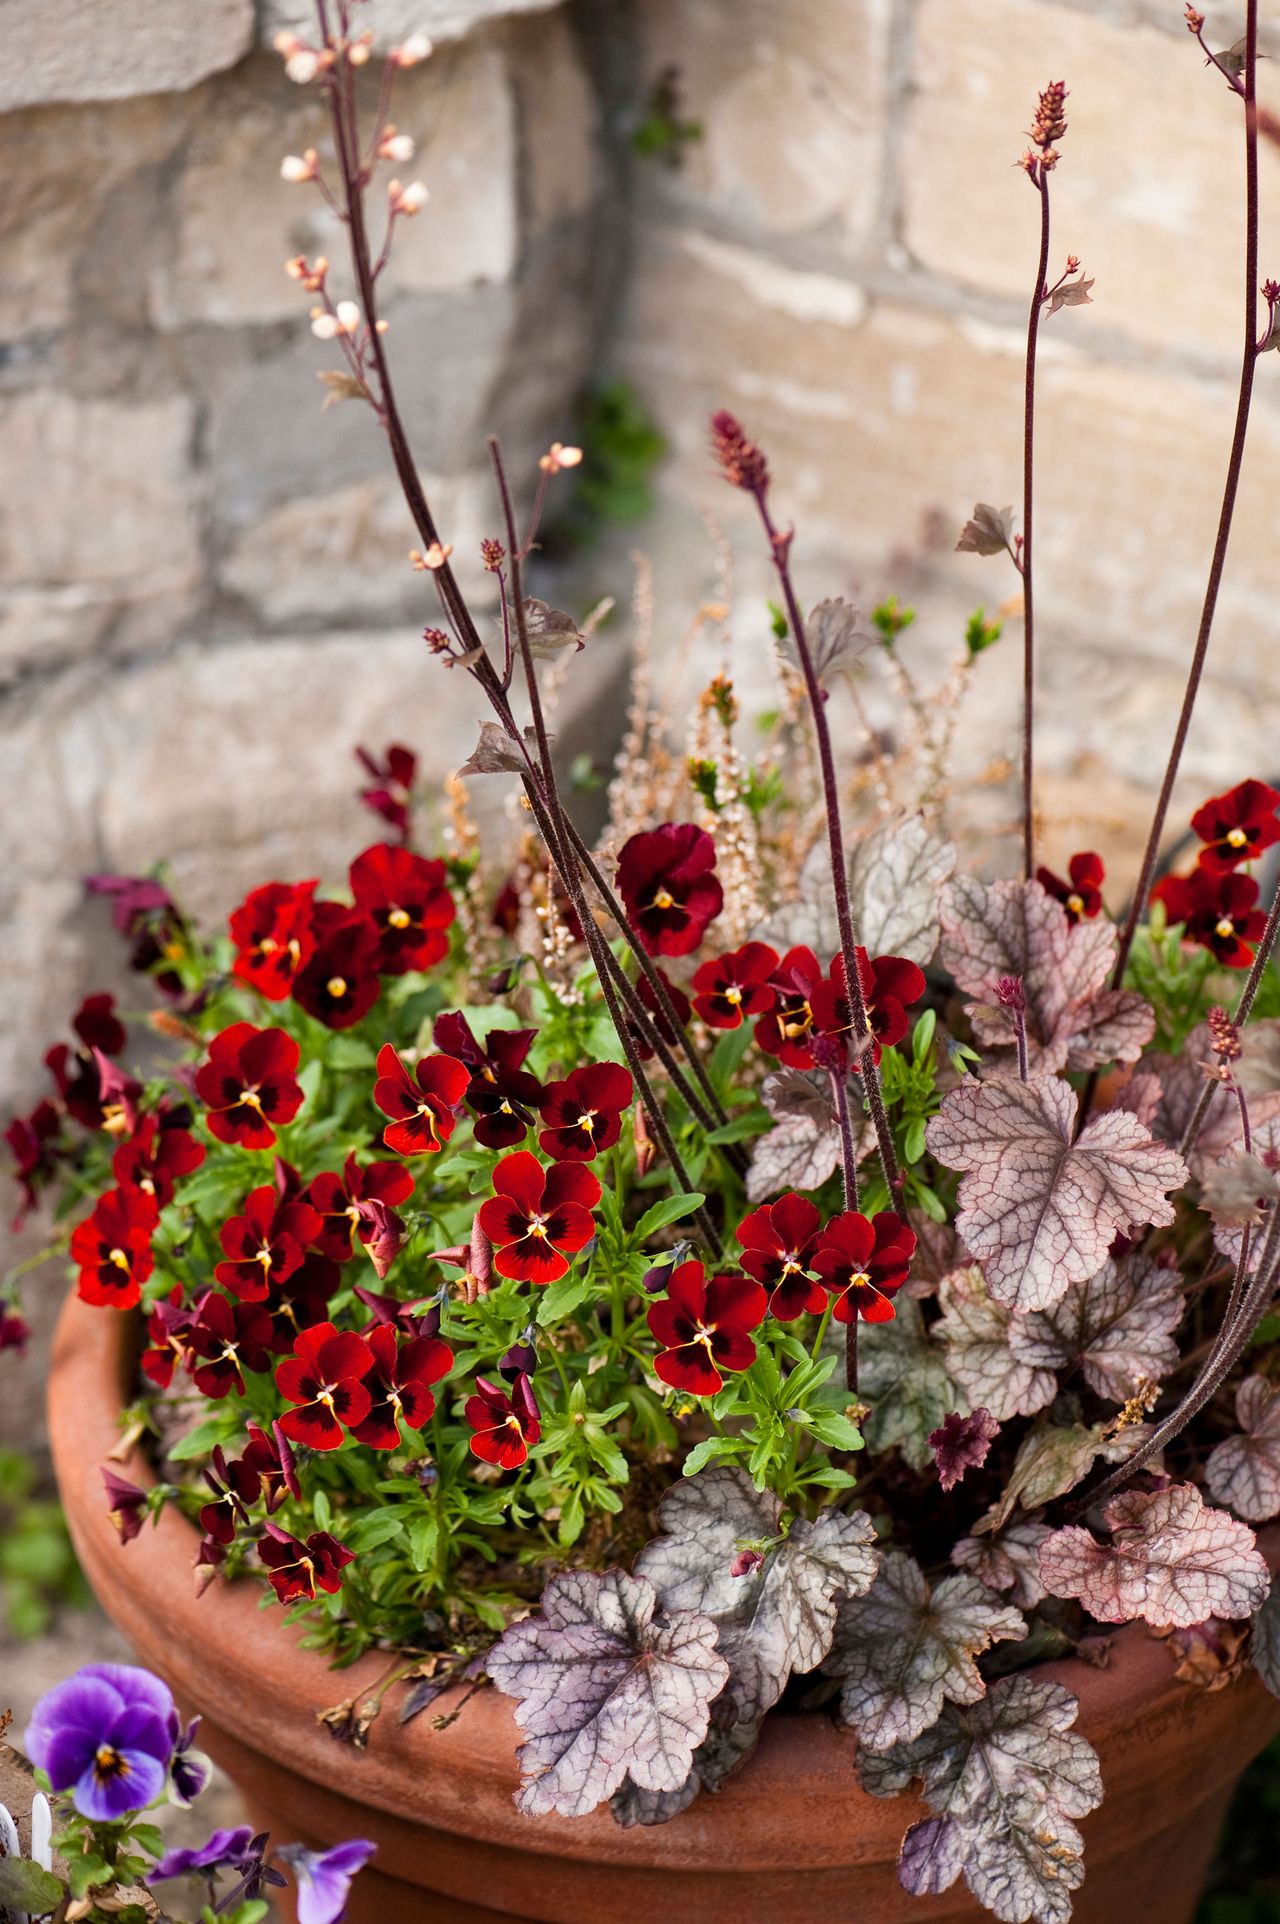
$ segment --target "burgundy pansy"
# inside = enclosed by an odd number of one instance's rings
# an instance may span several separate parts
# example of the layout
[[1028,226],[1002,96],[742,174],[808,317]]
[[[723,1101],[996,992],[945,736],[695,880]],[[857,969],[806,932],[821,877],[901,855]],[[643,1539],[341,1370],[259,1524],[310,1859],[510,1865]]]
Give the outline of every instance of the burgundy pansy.
[[494,1266],[499,1275],[535,1284],[549,1284],[568,1273],[570,1258],[590,1241],[596,1228],[591,1213],[600,1200],[601,1187],[595,1175],[580,1162],[559,1162],[546,1169],[530,1151],[518,1151],[501,1159],[493,1172],[494,1195],[481,1204],[476,1221],[495,1249]]
[[341,1446],[345,1429],[351,1429],[369,1414],[372,1398],[364,1380],[374,1368],[374,1353],[365,1339],[350,1332],[339,1332],[330,1321],[298,1333],[295,1356],[282,1362],[276,1370],[275,1383],[286,1400],[295,1406],[280,1419],[281,1432],[290,1440],[325,1452]]
[[630,919],[650,954],[686,955],[698,947],[707,927],[723,907],[723,891],[715,872],[716,851],[712,837],[696,825],[668,823],[630,837],[620,853],[616,880]]
[[85,1302],[127,1310],[139,1301],[141,1286],[155,1268],[150,1239],[158,1219],[155,1202],[137,1191],[114,1188],[99,1196],[92,1214],[73,1231],[70,1241],[70,1257],[79,1268],[78,1293]]
[[370,1312],[376,1324],[386,1324],[407,1336],[436,1335],[440,1324],[440,1294],[407,1300],[357,1285],[353,1294]]
[[259,1029],[247,1022],[239,1022],[222,1031],[210,1044],[208,1059],[195,1074],[195,1089],[208,1111],[208,1128],[218,1140],[252,1149],[269,1148],[276,1142],[276,1128],[291,1122],[303,1102],[303,1092],[295,1077],[300,1052],[297,1042],[280,1028]]
[[1036,870],[1036,879],[1048,893],[1063,904],[1070,923],[1075,924],[1082,920],[1095,918],[1102,909],[1101,888],[1106,875],[1101,856],[1089,850],[1071,855],[1068,866],[1068,879],[1064,880],[1049,869],[1041,867]]
[[163,1389],[170,1386],[177,1363],[187,1364],[190,1352],[186,1334],[196,1314],[193,1307],[185,1303],[181,1285],[175,1284],[166,1298],[153,1305],[147,1320],[148,1345],[140,1357],[140,1367],[148,1379]]
[[151,974],[157,987],[166,995],[175,998],[183,994],[182,976],[172,967],[159,966],[174,963],[186,945],[187,927],[167,888],[153,878],[106,874],[84,876],[84,886],[89,893],[111,899],[114,926],[131,944],[129,964],[134,971]]
[[826,1291],[831,1294],[834,1319],[845,1324],[859,1317],[870,1322],[892,1321],[896,1315],[891,1299],[907,1280],[910,1262],[918,1241],[914,1232],[892,1212],[880,1212],[871,1219],[857,1212],[847,1211],[833,1218],[821,1235],[814,1252],[812,1266]]
[[11,1225],[15,1231],[20,1227],[28,1212],[38,1204],[40,1187],[55,1171],[58,1160],[59,1113],[51,1101],[42,1100],[28,1116],[14,1118],[3,1131],[4,1138],[15,1158],[14,1176],[22,1192],[20,1205]]
[[482,1046],[464,1015],[452,1010],[436,1017],[432,1034],[436,1047],[465,1065],[470,1075],[465,1100],[475,1119],[474,1132],[476,1140],[487,1148],[511,1148],[524,1141],[543,1093],[538,1079],[522,1066],[536,1037],[535,1029],[489,1030]]
[[476,1378],[475,1393],[465,1402],[464,1415],[473,1432],[470,1442],[471,1452],[482,1460],[506,1470],[517,1468],[527,1460],[529,1450],[540,1438],[540,1415],[530,1378],[520,1373],[511,1385],[510,1392],[483,1378]]
[[336,1032],[355,1026],[372,1007],[379,996],[377,932],[361,912],[325,901],[315,906],[314,923],[316,945],[308,963],[297,973],[292,986],[293,999],[308,1014]]
[[463,1100],[470,1080],[466,1065],[448,1055],[430,1055],[419,1060],[412,1075],[392,1044],[385,1044],[378,1053],[374,1100],[378,1108],[392,1119],[383,1133],[384,1144],[402,1156],[438,1152],[454,1132],[457,1111]]
[[776,1057],[788,1067],[808,1068],[813,1066],[813,1013],[811,997],[823,980],[822,970],[814,951],[804,944],[789,949],[781,958],[771,982],[775,997],[774,1007],[756,1021],[755,1041],[765,1053]]
[[805,1313],[821,1312],[827,1301],[823,1288],[808,1275],[822,1217],[813,1202],[792,1192],[750,1213],[738,1226],[737,1235],[742,1251],[742,1268],[769,1291],[769,1310],[779,1321],[790,1321]]
[[1256,907],[1259,890],[1255,879],[1237,872],[1215,873],[1200,867],[1185,877],[1167,876],[1151,891],[1151,900],[1163,903],[1169,922],[1185,924],[1186,939],[1209,949],[1224,968],[1247,969],[1253,961],[1252,944],[1260,940],[1266,926],[1266,915]]
[[100,1472],[106,1494],[109,1518],[122,1543],[126,1544],[139,1536],[148,1507],[148,1495],[146,1490],[122,1477],[107,1465],[102,1465]]
[[545,1154],[561,1161],[588,1161],[617,1142],[620,1135],[622,1113],[633,1101],[634,1087],[631,1072],[616,1063],[595,1063],[575,1069],[566,1079],[548,1085],[542,1096],[542,1126],[538,1143]]
[[[926,977],[913,961],[893,956],[881,956],[870,961],[864,948],[857,948],[856,956],[867,1021],[873,1039],[871,1053],[878,1065],[883,1050],[904,1038],[909,1026],[906,1009],[926,992]],[[842,1048],[851,1048],[854,1032],[854,1011],[847,989],[843,955],[832,961],[830,974],[814,987],[810,998],[814,1031],[839,1042]],[[855,1054],[850,1066],[860,1071],[860,1058]]]
[[299,1501],[302,1493],[297,1479],[293,1451],[278,1422],[274,1420],[270,1436],[253,1421],[246,1425],[249,1441],[243,1452],[242,1462],[257,1474],[260,1481],[260,1493],[269,1513],[273,1512],[288,1495]]
[[287,999],[299,970],[310,960],[315,948],[313,896],[317,883],[314,879],[295,884],[272,882],[252,891],[230,917],[229,929],[238,952],[232,972],[272,1002]]
[[31,1332],[24,1318],[7,1304],[0,1302],[0,1351],[13,1350],[20,1356],[24,1354]]
[[112,1159],[113,1172],[120,1187],[136,1189],[153,1198],[160,1209],[173,1201],[176,1183],[199,1167],[205,1159],[206,1149],[182,1126],[165,1127],[163,1118],[153,1113],[142,1116],[132,1137],[117,1148]]
[[455,919],[456,909],[445,882],[446,869],[442,860],[424,858],[403,847],[380,843],[364,851],[350,866],[349,879],[356,906],[374,927],[378,941],[376,965],[380,974],[396,975],[428,969],[448,953],[447,929]]
[[403,840],[407,839],[412,792],[417,772],[417,755],[402,744],[390,744],[380,760],[362,746],[354,751],[373,782],[359,791],[361,801],[390,825]]
[[692,1259],[673,1269],[666,1297],[650,1306],[647,1318],[649,1330],[662,1347],[654,1362],[655,1373],[663,1382],[696,1395],[715,1395],[723,1386],[723,1371],[745,1371],[755,1360],[756,1346],[750,1334],[764,1319],[769,1302],[765,1289],[751,1277],[724,1273],[707,1278],[702,1263]]
[[[650,1016],[654,1028],[668,1047],[678,1044],[679,1037],[667,1012],[646,973],[641,972],[635,985],[638,996]],[[692,1013],[692,1003],[683,990],[660,969],[655,969],[682,1030],[688,1023]],[[628,1016],[626,1028],[642,1060],[649,1061],[655,1052],[648,1039]]]
[[[106,1126],[108,1092],[103,1090],[104,1072],[110,1072],[109,1059],[120,1054],[126,1046],[127,1033],[114,1013],[115,997],[107,992],[85,997],[71,1024],[82,1046],[78,1050],[61,1043],[47,1051],[45,1061],[67,1113],[88,1130]],[[120,1079],[121,1085],[135,1098],[140,1092],[140,1085]]]
[[217,1399],[232,1393],[244,1394],[243,1370],[260,1375],[270,1368],[271,1318],[261,1304],[249,1301],[233,1302],[212,1289],[200,1299],[184,1336],[190,1355],[189,1366],[195,1387],[206,1397]]
[[299,1267],[286,1276],[275,1280],[263,1305],[271,1318],[273,1331],[271,1346],[276,1355],[287,1355],[294,1350],[300,1332],[315,1327],[327,1319],[329,1302],[342,1286],[340,1267],[327,1256],[308,1251]]
[[732,1029],[739,1027],[744,1019],[767,1015],[774,1005],[777,994],[772,982],[780,960],[777,953],[769,944],[751,941],[736,950],[704,962],[693,976],[694,1008],[703,1021],[713,1028]]
[[286,1604],[301,1600],[314,1600],[318,1589],[334,1595],[341,1589],[341,1570],[353,1560],[353,1553],[327,1532],[314,1532],[303,1542],[268,1521],[257,1547],[259,1557],[268,1572],[270,1582],[279,1600]]
[[253,1190],[246,1199],[242,1213],[223,1224],[219,1239],[227,1260],[216,1264],[214,1279],[246,1303],[266,1301],[273,1283],[282,1282],[300,1267],[308,1245],[320,1230],[320,1217],[308,1203],[298,1201],[280,1202],[276,1186],[268,1184]]
[[408,1200],[414,1189],[413,1176],[401,1162],[378,1161],[362,1167],[353,1152],[346,1158],[341,1176],[327,1171],[314,1178],[307,1192],[310,1203],[321,1219],[318,1231],[311,1237],[316,1249],[340,1264],[355,1256],[353,1237],[366,1244],[373,1234],[373,1224],[362,1216],[361,1205],[374,1200],[392,1208]]
[[254,1469],[242,1459],[229,1461],[221,1448],[214,1448],[211,1465],[201,1472],[213,1495],[214,1501],[204,1504],[199,1513],[199,1521],[207,1539],[225,1548],[234,1540],[237,1524],[248,1524],[248,1506],[259,1499],[260,1479]]
[[373,1399],[368,1415],[350,1427],[358,1441],[374,1449],[392,1450],[400,1446],[399,1421],[414,1430],[421,1429],[435,1411],[435,1400],[431,1386],[446,1377],[453,1363],[453,1351],[437,1337],[424,1335],[403,1340],[392,1324],[375,1322],[362,1333],[375,1361],[366,1382]]
[[1223,874],[1252,859],[1280,841],[1280,820],[1276,812],[1280,805],[1280,793],[1265,783],[1251,778],[1219,797],[1209,799],[1191,818],[1191,828],[1206,845],[1200,853],[1200,865],[1211,873]]

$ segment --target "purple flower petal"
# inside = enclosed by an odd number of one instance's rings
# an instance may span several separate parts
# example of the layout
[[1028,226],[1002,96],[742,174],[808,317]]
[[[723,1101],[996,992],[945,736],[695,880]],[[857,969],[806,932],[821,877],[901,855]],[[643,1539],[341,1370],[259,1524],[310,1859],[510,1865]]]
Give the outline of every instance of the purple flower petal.
[[153,1883],[196,1873],[210,1873],[222,1868],[241,1870],[254,1859],[253,1834],[248,1825],[214,1831],[203,1846],[174,1849],[166,1853],[148,1875],[148,1882]]
[[135,1666],[107,1664],[83,1666],[69,1682],[75,1683],[79,1678],[104,1682],[114,1688],[125,1703],[149,1706],[166,1724],[173,1717],[175,1733],[178,1727],[173,1697],[167,1686],[150,1672]]
[[74,1786],[73,1799],[79,1813],[98,1821],[116,1821],[130,1813],[142,1810],[162,1794],[166,1780],[166,1765],[146,1751],[121,1749],[111,1770],[101,1770],[96,1758]]
[[358,1839],[344,1842],[323,1853],[312,1852],[299,1845],[285,1847],[278,1854],[292,1867],[297,1885],[297,1924],[339,1924],[344,1914],[352,1879],[374,1853],[376,1844]]
[[[85,1756],[92,1754],[101,1734],[121,1712],[124,1706],[119,1693],[109,1684],[80,1672],[49,1691],[36,1705],[25,1734],[24,1747],[33,1764],[47,1772],[55,1790],[67,1789],[79,1774],[66,1775],[72,1756],[80,1756],[82,1769]],[[57,1762],[50,1760],[56,1746]]]

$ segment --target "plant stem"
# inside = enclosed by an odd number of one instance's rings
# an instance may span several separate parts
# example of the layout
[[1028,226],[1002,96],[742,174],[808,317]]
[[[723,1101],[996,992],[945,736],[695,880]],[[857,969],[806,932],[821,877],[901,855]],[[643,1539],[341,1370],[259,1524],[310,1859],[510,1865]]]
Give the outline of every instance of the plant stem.
[[1034,449],[1037,344],[1041,312],[1045,300],[1050,239],[1050,202],[1048,176],[1042,166],[1036,180],[1041,212],[1038,266],[1028,318],[1024,394],[1023,475],[1023,513],[1021,563],[1024,610],[1023,739],[1023,764],[1022,779],[1024,870],[1027,881],[1034,875],[1033,737],[1034,683],[1034,596],[1033,571]]
[[[1264,974],[1273,953],[1280,928],[1280,878],[1265,928],[1232,1019],[1237,1028],[1247,1021]],[[1186,1128],[1178,1151],[1184,1159],[1189,1157],[1196,1143],[1214,1090],[1219,1084],[1206,1080]]]

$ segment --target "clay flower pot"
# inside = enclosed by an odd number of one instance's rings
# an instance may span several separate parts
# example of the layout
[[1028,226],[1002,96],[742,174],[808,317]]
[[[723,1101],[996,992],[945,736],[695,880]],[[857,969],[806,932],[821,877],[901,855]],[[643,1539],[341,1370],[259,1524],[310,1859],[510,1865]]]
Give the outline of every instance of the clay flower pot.
[[[192,1580],[196,1531],[173,1511],[124,1548],[109,1523],[98,1467],[116,1444],[133,1368],[133,1323],[70,1300],[60,1320],[49,1387],[54,1460],[73,1540],[97,1596],[143,1662],[165,1678],[184,1708],[205,1718],[203,1740],[277,1839],[326,1844],[351,1835],[376,1839],[379,1853],[354,1886],[351,1924],[490,1924],[513,1919],[589,1924],[738,1924],[746,1916],[783,1924],[906,1924],[917,1918],[977,1924],[986,1917],[961,1884],[935,1900],[911,1900],[897,1884],[896,1857],[904,1829],[924,1813],[916,1799],[876,1800],[860,1792],[853,1768],[854,1740],[820,1714],[771,1717],[758,1754],[728,1786],[662,1828],[621,1830],[605,1809],[584,1820],[522,1817],[513,1806],[517,1733],[506,1698],[483,1690],[447,1730],[433,1729],[430,1712],[401,1728],[393,1694],[362,1753],[334,1741],[315,1713],[369,1688],[386,1667],[376,1655],[341,1673],[302,1647],[250,1583],[214,1587],[198,1602]],[[1103,1671],[1072,1658],[1047,1668],[1081,1700],[1080,1728],[1100,1753],[1106,1799],[1085,1822],[1087,1880],[1074,1905],[1079,1924],[1188,1924],[1235,1780],[1280,1726],[1280,1706],[1252,1672],[1214,1694],[1176,1683],[1168,1649],[1138,1625],[1120,1630]],[[136,1454],[123,1471],[141,1482],[149,1472]],[[1280,1561],[1280,1530],[1267,1547]]]

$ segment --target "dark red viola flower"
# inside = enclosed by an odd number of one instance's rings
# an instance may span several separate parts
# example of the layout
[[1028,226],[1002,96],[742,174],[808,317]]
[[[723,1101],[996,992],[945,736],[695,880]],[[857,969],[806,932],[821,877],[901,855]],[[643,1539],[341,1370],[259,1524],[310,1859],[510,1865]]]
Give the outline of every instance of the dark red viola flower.
[[195,1315],[194,1307],[185,1304],[182,1286],[175,1283],[167,1298],[153,1305],[147,1320],[148,1347],[144,1349],[140,1362],[144,1374],[160,1388],[169,1388],[176,1366],[180,1363],[186,1366],[190,1353],[185,1334]]
[[466,1066],[449,1055],[430,1055],[419,1060],[412,1075],[392,1044],[385,1044],[378,1053],[374,1100],[378,1108],[392,1119],[383,1133],[384,1144],[402,1156],[438,1152],[454,1132],[457,1111],[464,1099],[470,1078]]
[[813,950],[801,944],[783,955],[771,980],[775,998],[774,1008],[757,1020],[754,1039],[763,1051],[793,1068],[808,1068],[814,1065],[813,1042],[814,1022],[811,998],[824,979],[821,967]]
[[1266,928],[1266,915],[1256,907],[1259,890],[1255,879],[1235,872],[1215,873],[1206,868],[1197,868],[1188,877],[1167,876],[1151,891],[1151,900],[1163,903],[1169,923],[1184,923],[1186,939],[1210,950],[1222,966],[1235,969],[1249,968],[1254,958],[1250,945],[1259,941]]
[[313,917],[316,946],[309,960],[294,978],[292,989],[294,1001],[310,1015],[332,1030],[341,1031],[356,1025],[376,1002],[380,991],[378,979],[378,936],[372,924],[359,912],[335,903],[317,903]]
[[378,1450],[393,1450],[400,1446],[399,1422],[414,1430],[422,1429],[436,1408],[431,1386],[446,1377],[453,1362],[453,1351],[435,1336],[417,1336],[403,1342],[393,1325],[373,1323],[362,1334],[374,1356],[374,1367],[366,1380],[373,1399],[368,1416],[350,1427],[358,1441]]
[[185,991],[181,976],[172,965],[187,947],[188,933],[186,923],[168,890],[154,878],[101,874],[83,877],[87,892],[110,898],[114,927],[131,945],[129,964],[134,971],[151,975],[157,987],[167,996],[178,997]]
[[127,1041],[126,1031],[114,1013],[115,998],[107,992],[86,997],[71,1023],[81,1044],[77,1050],[60,1043],[49,1050],[44,1058],[66,1112],[88,1130],[103,1127],[108,1123],[108,1102],[117,1103],[123,1092],[135,1101],[141,1086],[112,1072],[110,1059],[123,1051]]
[[542,1096],[542,1127],[538,1143],[545,1154],[561,1161],[588,1161],[617,1142],[621,1132],[622,1113],[633,1101],[634,1086],[631,1074],[626,1068],[614,1063],[594,1063],[575,1069],[566,1079],[548,1085]]
[[383,1201],[371,1198],[359,1203],[361,1239],[379,1280],[384,1281],[407,1239],[403,1219]]
[[521,1376],[532,1377],[536,1369],[537,1357],[536,1349],[537,1331],[536,1325],[529,1324],[503,1354],[497,1365],[499,1374],[510,1382]]
[[110,993],[96,993],[85,998],[72,1022],[74,1030],[87,1048],[99,1050],[109,1058],[123,1053],[127,1040],[126,1030],[115,1014],[115,997]]
[[372,779],[372,784],[359,791],[361,801],[395,830],[402,841],[407,840],[412,793],[417,773],[417,755],[401,744],[390,744],[378,759],[362,746],[354,752]]
[[375,1200],[391,1208],[408,1200],[413,1193],[414,1179],[402,1163],[380,1161],[361,1167],[354,1152],[347,1156],[341,1176],[327,1171],[314,1178],[307,1193],[309,1201],[322,1220],[313,1241],[316,1249],[340,1264],[350,1261],[355,1254],[354,1237],[367,1244],[372,1233],[372,1225],[361,1218],[361,1204]]
[[295,1356],[282,1362],[276,1370],[275,1383],[286,1400],[295,1406],[280,1419],[281,1430],[290,1441],[324,1451],[339,1447],[344,1439],[344,1429],[363,1421],[370,1411],[372,1399],[364,1379],[374,1367],[374,1354],[365,1339],[349,1332],[339,1332],[330,1321],[298,1333]]
[[752,941],[735,950],[703,963],[693,976],[694,1008],[703,1021],[713,1028],[736,1029],[744,1019],[769,1014],[777,997],[772,981],[780,960],[776,951],[766,943]]
[[215,1500],[203,1506],[198,1514],[201,1527],[209,1541],[225,1547],[234,1540],[237,1524],[249,1524],[248,1507],[259,1500],[261,1481],[256,1471],[243,1459],[228,1461],[224,1451],[219,1447],[213,1450],[211,1467],[204,1468],[202,1475]]
[[55,1172],[59,1158],[58,1139],[60,1128],[59,1114],[52,1102],[43,1099],[27,1117],[14,1117],[4,1131],[4,1139],[15,1157],[14,1177],[21,1190],[21,1202],[10,1226],[17,1232],[30,1210],[38,1205],[40,1188]]
[[215,1291],[207,1291],[197,1303],[194,1316],[184,1335],[191,1354],[189,1365],[195,1387],[206,1397],[217,1399],[234,1392],[245,1395],[243,1371],[261,1375],[270,1368],[271,1318],[261,1304],[249,1301],[232,1302]]
[[154,1202],[137,1192],[114,1188],[101,1194],[91,1215],[73,1231],[70,1242],[71,1259],[79,1266],[78,1293],[89,1304],[126,1309],[139,1302],[141,1286],[155,1268],[150,1239],[158,1219]]
[[378,934],[377,969],[380,974],[396,975],[428,969],[448,954],[448,938],[445,932],[455,919],[456,909],[446,884],[445,862],[420,856],[404,848],[381,843],[366,850],[350,865],[349,879],[356,906],[373,925]]
[[436,1336],[440,1325],[440,1302],[448,1293],[406,1301],[391,1295],[379,1293],[362,1286],[356,1286],[353,1294],[370,1312],[375,1322],[392,1327],[405,1336]]
[[122,1477],[107,1465],[102,1465],[99,1470],[106,1492],[109,1518],[123,1545],[129,1543],[140,1534],[148,1508],[148,1492]]
[[220,1230],[220,1243],[228,1259],[214,1267],[215,1280],[246,1303],[259,1303],[267,1300],[272,1284],[284,1281],[301,1266],[305,1251],[320,1229],[320,1218],[311,1204],[301,1201],[280,1203],[275,1186],[267,1183],[251,1192],[245,1201],[243,1213],[228,1220]]
[[208,1059],[195,1074],[195,1090],[208,1109],[207,1123],[212,1134],[223,1143],[237,1143],[249,1149],[270,1148],[276,1141],[276,1128],[291,1122],[301,1105],[304,1096],[295,1076],[300,1054],[298,1043],[281,1028],[259,1029],[247,1022],[238,1022],[224,1030],[210,1042]]
[[[873,1040],[870,1053],[878,1065],[884,1047],[892,1046],[906,1035],[909,1026],[906,1009],[926,992],[926,979],[918,965],[902,957],[882,956],[870,961],[865,950],[858,947],[856,956],[867,1019]],[[855,1053],[853,1005],[847,991],[843,955],[834,958],[829,976],[812,989],[811,1004],[814,1030],[821,1036],[836,1040],[852,1055],[850,1066],[860,1073],[861,1061]]]
[[285,1605],[300,1600],[314,1600],[318,1589],[333,1595],[341,1589],[341,1570],[353,1560],[353,1553],[327,1532],[314,1532],[303,1542],[268,1521],[257,1547],[259,1557],[269,1573],[269,1580],[279,1600]]
[[[646,974],[641,972],[635,985],[638,996],[647,1011],[658,1034],[669,1047],[678,1043],[680,1037]],[[660,969],[656,969],[682,1030],[688,1023],[692,1013],[692,1003],[683,990]],[[646,1036],[628,1015],[626,1019],[628,1033],[643,1061],[651,1060],[656,1052]]]
[[133,1136],[117,1148],[113,1155],[112,1168],[118,1184],[125,1189],[136,1189],[153,1198],[160,1209],[172,1202],[176,1183],[199,1167],[205,1159],[206,1149],[183,1127],[164,1127],[161,1116],[153,1113],[141,1117]]
[[340,1267],[329,1258],[309,1251],[299,1267],[286,1277],[275,1281],[263,1305],[271,1317],[273,1330],[271,1345],[274,1354],[285,1355],[293,1352],[300,1332],[313,1328],[328,1320],[328,1304],[343,1286]]
[[723,1386],[723,1372],[749,1369],[758,1352],[750,1334],[764,1319],[769,1302],[765,1289],[751,1277],[722,1273],[707,1279],[702,1262],[692,1260],[679,1265],[671,1275],[667,1296],[650,1307],[647,1317],[649,1329],[662,1348],[654,1361],[655,1374],[668,1385],[701,1396],[716,1394]]
[[1047,868],[1041,867],[1036,870],[1036,879],[1048,893],[1063,904],[1070,924],[1097,917],[1102,908],[1101,888],[1106,875],[1101,856],[1089,850],[1071,855],[1068,866],[1068,880],[1063,879]]
[[12,1349],[21,1357],[24,1353],[31,1334],[29,1325],[19,1313],[4,1303],[0,1303],[0,1353]]
[[474,1394],[465,1402],[464,1415],[474,1433],[469,1441],[472,1453],[482,1460],[506,1470],[516,1469],[527,1460],[529,1449],[540,1440],[540,1414],[529,1376],[521,1374],[516,1377],[509,1394],[499,1386],[477,1376]]
[[697,948],[707,928],[723,907],[723,889],[715,874],[716,850],[711,836],[695,824],[668,823],[632,836],[620,851],[616,880],[630,919],[646,949],[652,954],[685,955]]
[[[493,1248],[477,1213],[473,1219],[467,1243],[431,1250],[429,1258],[443,1266],[459,1269],[464,1302],[472,1303],[489,1292],[493,1271]],[[448,1300],[448,1288],[445,1284],[438,1300]]]
[[812,1256],[821,1222],[820,1212],[810,1200],[790,1192],[777,1201],[755,1210],[739,1223],[736,1236],[743,1251],[742,1268],[769,1292],[769,1309],[776,1319],[787,1322],[805,1313],[821,1312],[827,1300],[822,1287],[806,1273],[812,1267]]
[[495,1249],[494,1266],[500,1276],[538,1284],[548,1284],[568,1273],[571,1256],[586,1246],[596,1230],[591,1212],[600,1201],[601,1187],[593,1173],[580,1163],[559,1162],[546,1169],[530,1151],[518,1151],[501,1159],[493,1172],[494,1195],[481,1204],[476,1221]]
[[1209,799],[1191,818],[1191,828],[1206,845],[1200,853],[1200,865],[1213,874],[1227,873],[1280,841],[1280,822],[1276,812],[1280,805],[1280,792],[1257,779],[1249,779],[1219,797]]
[[293,1451],[277,1419],[269,1436],[257,1423],[249,1422],[246,1426],[249,1439],[241,1460],[259,1479],[261,1496],[270,1515],[288,1495],[299,1501],[301,1494]]
[[297,973],[312,957],[316,945],[314,927],[314,893],[317,883],[314,879],[295,884],[272,882],[252,891],[230,917],[230,934],[239,951],[232,972],[270,1001],[283,1001],[290,995]]
[[465,1065],[470,1076],[465,1099],[475,1118],[474,1134],[477,1141],[488,1148],[510,1148],[522,1142],[534,1120],[533,1111],[541,1101],[542,1089],[536,1077],[522,1066],[536,1037],[535,1029],[490,1030],[481,1046],[465,1016],[453,1010],[437,1017],[432,1030],[436,1047]]
[[893,1320],[896,1314],[891,1298],[906,1281],[917,1240],[915,1233],[892,1212],[881,1212],[870,1220],[858,1212],[846,1211],[832,1219],[820,1237],[811,1263],[825,1289],[831,1294],[834,1319],[845,1324],[859,1317],[872,1323]]

